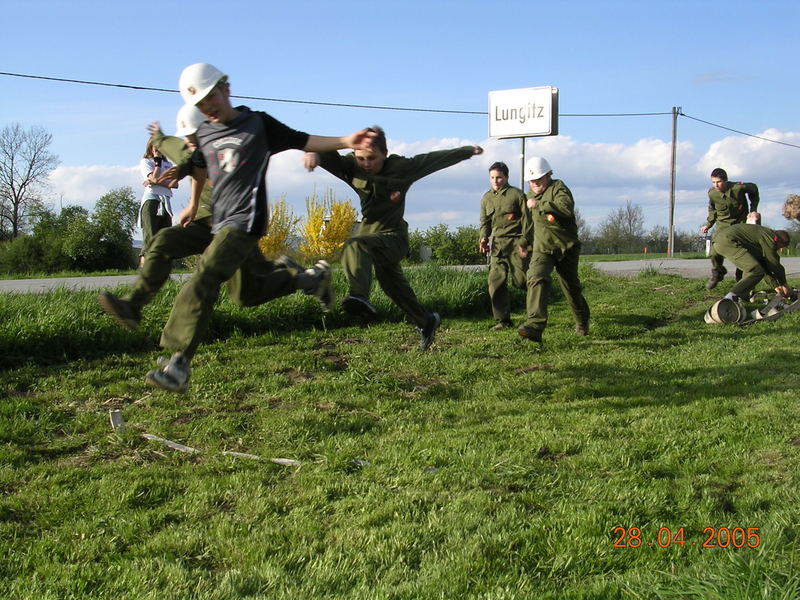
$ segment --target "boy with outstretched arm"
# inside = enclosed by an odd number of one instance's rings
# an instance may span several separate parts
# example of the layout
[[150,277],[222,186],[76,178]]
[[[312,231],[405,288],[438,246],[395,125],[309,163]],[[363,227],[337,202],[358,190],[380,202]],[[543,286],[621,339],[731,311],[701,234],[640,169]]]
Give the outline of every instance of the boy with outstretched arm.
[[357,233],[346,241],[341,261],[349,284],[349,292],[342,302],[342,309],[350,315],[371,319],[377,314],[369,299],[373,270],[380,286],[389,298],[405,312],[420,334],[420,347],[423,351],[431,345],[441,320],[438,313],[428,311],[421,305],[406,278],[400,264],[409,252],[408,225],[404,219],[406,193],[414,182],[430,174],[458,163],[483,152],[480,146],[468,146],[422,154],[409,158],[388,153],[385,133],[379,126],[368,129],[375,136],[372,147],[360,149],[344,156],[334,151],[317,154],[305,154],[305,167],[311,171],[318,165],[349,184],[359,196],[363,218]]
[[266,174],[270,158],[273,154],[290,149],[321,152],[345,148],[369,149],[374,135],[362,130],[343,137],[316,136],[292,129],[265,113],[255,112],[244,106],[232,107],[227,75],[208,63],[196,63],[184,69],[179,79],[179,90],[186,103],[196,105],[207,119],[196,131],[198,151],[193,154],[193,186],[191,203],[180,214],[180,222],[185,225],[194,219],[206,177],[212,181],[212,241],[202,255],[197,269],[178,293],[167,323],[162,332],[161,346],[174,351],[167,364],[148,373],[145,378],[148,385],[176,392],[185,392],[191,371],[190,363],[206,330],[222,283],[230,279],[257,247],[258,240],[266,232],[268,213]]

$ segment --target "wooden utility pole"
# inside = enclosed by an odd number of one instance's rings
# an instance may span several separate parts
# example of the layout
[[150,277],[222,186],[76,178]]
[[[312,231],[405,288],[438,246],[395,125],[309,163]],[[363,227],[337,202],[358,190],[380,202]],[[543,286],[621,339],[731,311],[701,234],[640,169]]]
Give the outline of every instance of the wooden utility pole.
[[672,107],[672,137],[671,156],[670,179],[670,193],[669,204],[668,227],[667,256],[672,258],[674,250],[674,216],[675,198],[676,176],[676,158],[677,136],[677,118],[681,111],[681,107]]

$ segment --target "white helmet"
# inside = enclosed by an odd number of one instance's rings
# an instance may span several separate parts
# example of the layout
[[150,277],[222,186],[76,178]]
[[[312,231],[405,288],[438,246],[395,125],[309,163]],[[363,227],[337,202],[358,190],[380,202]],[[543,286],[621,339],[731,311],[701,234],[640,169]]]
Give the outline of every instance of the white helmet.
[[220,81],[228,77],[220,71],[214,66],[207,63],[195,63],[185,68],[182,72],[179,79],[179,90],[186,104],[195,105],[207,96]]
[[548,162],[543,157],[532,157],[525,162],[524,170],[525,180],[529,181],[538,179],[547,174],[552,173],[552,169]]
[[196,106],[189,104],[184,104],[179,110],[176,117],[176,131],[175,135],[179,137],[184,137],[195,133],[200,125],[207,119]]

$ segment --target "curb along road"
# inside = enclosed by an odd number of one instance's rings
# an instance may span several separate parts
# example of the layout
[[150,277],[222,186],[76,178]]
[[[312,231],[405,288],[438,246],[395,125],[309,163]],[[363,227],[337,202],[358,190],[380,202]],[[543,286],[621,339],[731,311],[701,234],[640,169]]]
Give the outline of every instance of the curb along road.
[[[79,277],[0,280],[0,293],[41,293],[60,288],[72,291],[98,289],[107,289],[112,290],[120,286],[131,286],[135,280],[135,275]],[[599,270],[612,275],[633,277],[645,270],[656,270],[663,273],[680,275],[687,278],[706,278],[710,276],[710,263],[708,259],[661,258],[657,259],[600,262],[589,263]],[[783,257],[781,261],[786,270],[787,277],[800,277],[800,257]],[[172,274],[171,279],[183,282],[189,274]],[[471,265],[457,268],[470,269],[485,269],[487,265]],[[736,268],[727,260],[725,265],[731,275]]]

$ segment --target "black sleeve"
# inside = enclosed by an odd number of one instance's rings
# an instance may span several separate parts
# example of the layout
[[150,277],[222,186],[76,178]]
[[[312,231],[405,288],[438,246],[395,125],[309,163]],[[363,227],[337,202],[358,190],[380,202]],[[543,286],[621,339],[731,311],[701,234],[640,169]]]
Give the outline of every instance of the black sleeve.
[[190,164],[193,166],[204,169],[208,167],[204,156],[199,149],[195,149],[191,156],[190,160]]
[[282,123],[264,112],[258,112],[261,116],[271,153],[276,153],[291,149],[303,150],[308,142],[309,134],[295,130]]
[[175,165],[177,169],[177,178],[181,179],[192,174],[193,167],[204,169],[207,168],[205,157],[199,149],[195,149],[192,153]]

